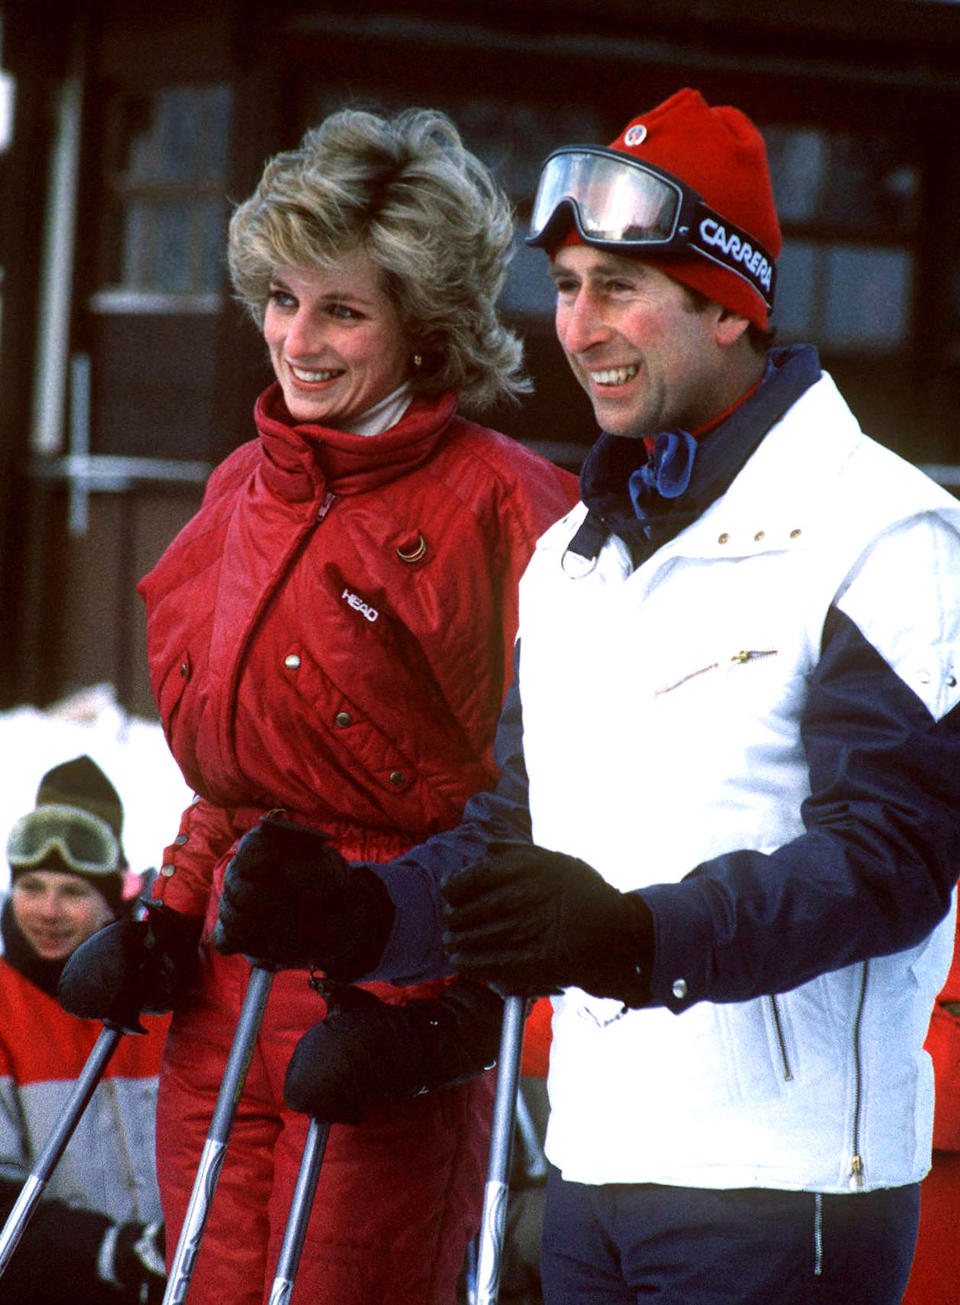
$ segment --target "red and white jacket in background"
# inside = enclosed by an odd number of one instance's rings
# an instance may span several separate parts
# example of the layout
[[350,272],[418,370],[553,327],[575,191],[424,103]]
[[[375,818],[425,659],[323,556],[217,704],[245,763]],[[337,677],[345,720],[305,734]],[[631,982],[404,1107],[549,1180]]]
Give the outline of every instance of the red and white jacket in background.
[[[44,1199],[107,1217],[95,1230],[99,1240],[107,1222],[149,1222],[161,1218],[154,1159],[154,1124],[159,1066],[168,1017],[146,1018],[147,1034],[122,1038],[44,1191]],[[61,1114],[102,1028],[99,1022],[70,1015],[54,999],[23,976],[4,958],[0,958],[0,1179],[22,1186]]]

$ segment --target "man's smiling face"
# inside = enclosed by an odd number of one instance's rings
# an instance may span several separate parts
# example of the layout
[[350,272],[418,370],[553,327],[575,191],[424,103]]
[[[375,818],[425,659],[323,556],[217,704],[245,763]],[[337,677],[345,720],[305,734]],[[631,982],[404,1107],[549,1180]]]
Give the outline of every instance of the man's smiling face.
[[680,428],[694,430],[712,419],[725,406],[727,353],[718,340],[717,323],[724,310],[714,303],[698,308],[684,287],[651,264],[584,245],[567,245],[558,250],[551,269],[557,292],[555,323],[558,338],[576,378],[590,397],[599,426],[608,433],[635,438]]

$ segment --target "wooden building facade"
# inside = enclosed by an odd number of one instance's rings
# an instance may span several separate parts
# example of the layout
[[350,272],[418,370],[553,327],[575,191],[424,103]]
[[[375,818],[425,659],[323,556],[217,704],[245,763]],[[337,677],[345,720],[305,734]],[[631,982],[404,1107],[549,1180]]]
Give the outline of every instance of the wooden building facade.
[[[209,468],[252,432],[250,406],[269,377],[262,344],[229,295],[223,241],[230,203],[250,193],[265,160],[341,103],[436,106],[451,112],[470,147],[496,168],[524,220],[542,159],[559,144],[610,140],[628,119],[685,84],[747,111],[765,132],[785,238],[775,319],[780,340],[812,340],[869,432],[951,483],[960,455],[960,154],[955,145],[960,103],[960,5],[936,0],[786,0],[772,7],[739,0],[609,0],[602,8],[582,0],[321,3],[157,0],[96,0],[55,5],[3,3],[0,64],[15,95],[8,139],[0,142],[0,461],[0,706],[47,702],[84,685],[111,681],[125,707],[145,715],[152,711],[144,664],[142,615],[133,585],[197,506]],[[524,334],[537,393],[518,410],[490,413],[490,420],[574,467],[595,434],[588,405],[569,376],[552,334],[551,298],[542,255],[518,244],[503,309]]]

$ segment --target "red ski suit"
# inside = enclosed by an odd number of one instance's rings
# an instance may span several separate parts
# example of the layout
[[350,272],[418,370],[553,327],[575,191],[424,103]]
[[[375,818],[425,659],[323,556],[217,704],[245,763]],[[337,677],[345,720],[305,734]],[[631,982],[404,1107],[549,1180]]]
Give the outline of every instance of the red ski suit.
[[[347,859],[389,860],[434,832],[455,825],[468,796],[495,781],[492,739],[512,660],[518,580],[538,535],[576,500],[576,480],[510,439],[459,418],[454,395],[414,402],[397,425],[372,438],[291,423],[274,384],[255,407],[259,439],[237,449],[212,475],[202,507],[139,586],[147,605],[149,658],[153,689],[171,750],[198,798],[186,813],[155,890],[169,906],[215,923],[221,879],[237,839],[271,808],[327,831]],[[478,1222],[491,1086],[486,1079],[370,1112],[362,1126],[332,1128],[294,1299],[358,1305],[384,1301],[449,1305],[464,1249]],[[307,1122],[283,1107],[282,1079],[295,1042],[325,1010],[301,971],[284,971],[275,980],[190,1290],[191,1305],[257,1305],[268,1296]],[[162,1075],[158,1123],[158,1156],[169,1247],[175,1246],[245,986],[248,964],[204,945],[200,993],[173,1022]],[[402,1002],[437,989],[373,987],[388,1000]]]

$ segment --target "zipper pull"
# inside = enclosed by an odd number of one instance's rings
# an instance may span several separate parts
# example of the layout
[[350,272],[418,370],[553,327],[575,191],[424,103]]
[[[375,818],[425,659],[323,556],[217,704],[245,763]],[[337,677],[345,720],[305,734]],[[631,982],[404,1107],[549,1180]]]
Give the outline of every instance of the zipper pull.
[[[676,682],[661,688],[654,690],[654,696],[660,696],[670,692],[696,677],[720,668],[721,662],[714,662],[689,673]],[[767,650],[741,650],[730,656],[728,660],[730,664],[742,664],[758,659],[776,655],[777,649],[769,649]]]
[[852,1158],[848,1181],[849,1185],[852,1190],[858,1190],[863,1187],[864,1181],[864,1169],[862,1159],[857,1153]]
[[771,656],[776,654],[777,650],[773,649],[766,650],[742,650],[731,656],[730,661],[737,664],[742,664],[757,658],[761,658]]
[[335,497],[332,491],[328,490],[325,494],[323,499],[317,511],[317,521],[322,522],[333,504]]

